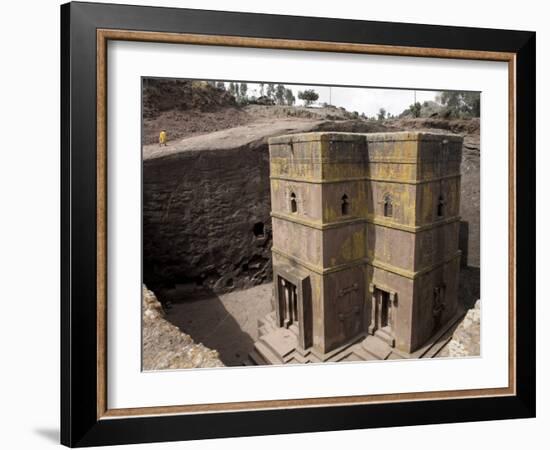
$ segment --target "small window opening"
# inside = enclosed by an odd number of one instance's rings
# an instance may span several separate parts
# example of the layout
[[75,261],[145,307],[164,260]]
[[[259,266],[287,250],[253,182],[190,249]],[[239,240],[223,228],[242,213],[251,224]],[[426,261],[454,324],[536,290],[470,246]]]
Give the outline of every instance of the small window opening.
[[254,236],[258,238],[261,238],[265,236],[264,227],[264,223],[262,222],[258,222],[254,224],[253,229]]
[[291,193],[290,198],[290,209],[292,213],[296,213],[297,211],[297,206],[296,197],[295,193]]
[[439,196],[437,210],[437,216],[439,217],[443,217],[444,215],[444,203],[443,196]]
[[391,196],[389,194],[384,197],[384,216],[387,217],[392,217],[393,215],[393,205]]
[[348,198],[346,194],[345,193],[342,197],[341,202],[341,211],[342,215],[348,215],[349,213],[349,203]]

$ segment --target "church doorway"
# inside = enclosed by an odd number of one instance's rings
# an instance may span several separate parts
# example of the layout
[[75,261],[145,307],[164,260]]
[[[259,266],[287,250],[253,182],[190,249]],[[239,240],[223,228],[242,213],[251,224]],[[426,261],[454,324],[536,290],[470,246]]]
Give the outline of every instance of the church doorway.
[[298,324],[298,298],[296,285],[292,283],[284,278],[279,276],[279,303],[282,307],[281,316],[284,328],[288,328],[293,324]]
[[380,288],[375,287],[373,291],[372,302],[373,300],[373,310],[371,326],[371,332],[392,346],[395,344],[394,331],[394,326],[395,304],[394,306],[395,293],[390,292]]
[[306,349],[313,345],[313,321],[310,279],[307,275],[296,272],[291,269],[283,270],[280,267],[274,274],[275,287],[274,294],[275,306],[278,326],[286,328],[291,331],[297,336],[299,347]]

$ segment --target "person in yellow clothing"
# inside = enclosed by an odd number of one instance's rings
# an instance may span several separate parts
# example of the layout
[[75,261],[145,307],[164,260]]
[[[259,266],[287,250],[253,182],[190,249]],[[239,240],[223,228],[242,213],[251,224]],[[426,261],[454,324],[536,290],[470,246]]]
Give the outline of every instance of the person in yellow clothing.
[[162,129],[159,135],[159,146],[165,146],[167,145],[166,142],[167,139],[166,130]]

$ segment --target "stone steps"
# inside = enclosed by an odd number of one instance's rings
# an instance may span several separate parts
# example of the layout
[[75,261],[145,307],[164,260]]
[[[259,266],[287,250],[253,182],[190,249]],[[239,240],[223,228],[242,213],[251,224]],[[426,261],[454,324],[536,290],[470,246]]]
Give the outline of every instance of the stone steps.
[[244,364],[247,365],[264,365],[269,364],[255,348],[249,353],[249,360]]
[[285,362],[281,359],[277,353],[272,350],[269,345],[262,341],[257,341],[254,346],[254,351],[260,354],[267,364],[282,364]]
[[361,344],[362,349],[367,353],[371,355],[376,359],[380,360],[384,360],[388,358],[392,352],[392,348],[385,342],[378,337],[369,335]]

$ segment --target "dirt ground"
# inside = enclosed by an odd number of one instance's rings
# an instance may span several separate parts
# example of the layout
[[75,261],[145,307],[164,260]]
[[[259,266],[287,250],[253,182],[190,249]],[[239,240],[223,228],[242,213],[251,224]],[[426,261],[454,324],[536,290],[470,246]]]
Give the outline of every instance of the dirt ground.
[[225,108],[215,111],[194,111],[192,115],[188,112],[174,111],[167,111],[159,113],[156,117],[144,120],[143,125],[143,144],[157,144],[160,130],[165,129],[167,133],[168,142],[172,143],[191,136],[206,134],[251,123],[251,118],[246,112],[241,109],[235,108]]
[[[159,112],[152,117],[146,117],[143,121],[143,145],[157,144],[160,130],[165,129],[167,133],[168,142],[173,143],[185,138],[201,135],[206,135],[214,132],[247,125],[251,125],[260,122],[276,122],[281,120],[324,121],[330,120],[335,121],[348,121],[355,117],[350,113],[334,107],[320,108],[309,108],[303,107],[249,105],[242,107],[230,107],[218,108],[212,111],[188,110],[172,110]],[[382,132],[385,128],[382,124],[372,123],[372,127],[377,126]]]
[[248,360],[248,355],[252,349],[254,342],[258,337],[258,320],[271,311],[272,282],[248,289],[199,299],[188,299],[188,295],[175,289],[159,291],[157,295],[163,302],[167,320],[178,327],[185,333],[190,335],[196,343],[201,343],[209,348],[217,350],[223,363],[228,366],[241,366]]

